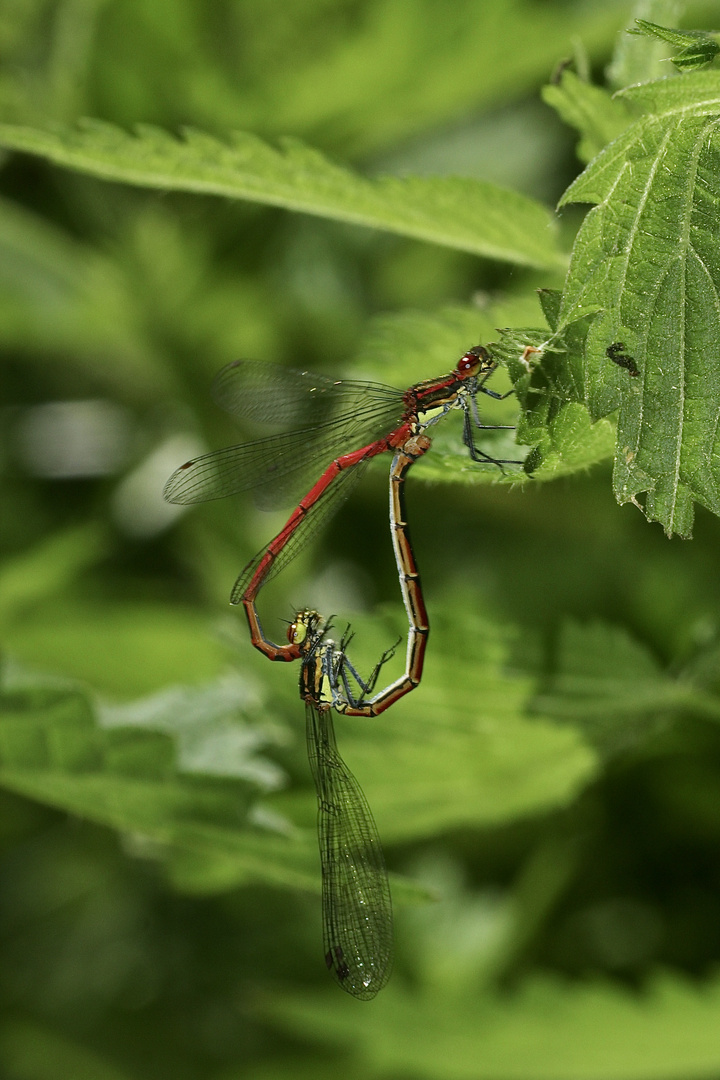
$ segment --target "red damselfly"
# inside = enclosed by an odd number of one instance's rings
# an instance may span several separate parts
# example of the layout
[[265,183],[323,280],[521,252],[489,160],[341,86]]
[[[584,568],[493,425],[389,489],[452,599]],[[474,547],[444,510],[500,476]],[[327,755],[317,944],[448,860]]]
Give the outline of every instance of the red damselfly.
[[[454,407],[464,410],[463,440],[473,461],[505,465],[475,446],[474,429],[483,427],[477,408],[477,393],[503,398],[484,384],[497,367],[484,346],[475,346],[462,356],[451,373],[416,384],[404,391],[378,383],[339,380],[250,361],[237,361],[221,371],[213,386],[214,399],[232,415],[252,420],[269,420],[285,430],[266,438],[212,452],[184,464],[170,477],[163,494],[169,502],[192,504],[255,488],[257,504],[268,508],[291,502],[305,491],[282,530],[246,566],[232,589],[231,603],[243,603],[249,612],[263,584],[277,574],[298,552],[312,533],[348,493],[373,457],[399,448]],[[253,644],[266,652],[262,635]],[[433,418],[424,419],[435,410],[440,410]]]
[[[427,435],[412,436],[394,455],[390,472],[389,507],[391,534],[403,600],[408,619],[408,639],[406,655],[406,668],[403,675],[370,700],[355,701],[347,687],[345,697],[335,696],[333,703],[337,711],[350,715],[377,716],[418,685],[421,679],[429,629],[429,624],[419,575],[405,514],[405,482],[408,471],[431,446],[431,441]],[[302,655],[302,645],[289,638],[289,644],[277,645],[265,636],[254,599],[244,599],[244,604],[250,629],[252,643],[270,659],[277,661],[289,661],[297,659]]]

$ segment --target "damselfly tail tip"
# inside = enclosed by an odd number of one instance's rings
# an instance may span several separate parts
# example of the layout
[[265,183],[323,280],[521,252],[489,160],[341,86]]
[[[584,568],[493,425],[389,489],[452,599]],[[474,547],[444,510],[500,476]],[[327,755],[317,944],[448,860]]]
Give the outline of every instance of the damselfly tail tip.
[[387,983],[390,974],[391,962],[380,966],[374,962],[368,963],[362,962],[358,956],[354,964],[349,964],[345,958],[345,953],[341,946],[333,946],[326,951],[325,958],[326,966],[337,982],[339,986],[349,994],[359,1000],[372,1000]]

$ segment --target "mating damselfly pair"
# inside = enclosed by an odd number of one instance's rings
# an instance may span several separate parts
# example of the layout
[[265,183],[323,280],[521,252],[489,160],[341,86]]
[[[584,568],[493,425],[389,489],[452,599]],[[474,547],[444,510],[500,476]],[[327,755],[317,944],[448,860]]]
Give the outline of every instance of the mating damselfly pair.
[[[282,430],[266,438],[215,451],[183,464],[170,478],[163,493],[168,501],[190,505],[254,489],[267,509],[288,502],[296,504],[283,528],[244,568],[231,592],[231,603],[244,605],[252,644],[272,661],[300,661],[300,692],[306,708],[308,752],[318,799],[318,830],[323,888],[323,932],[326,964],[342,988],[359,999],[371,999],[388,980],[392,959],[392,914],[389,885],[377,829],[361,789],[338,752],[331,713],[375,717],[419,685],[430,627],[405,514],[404,485],[409,470],[432,446],[427,430],[452,409],[463,411],[463,440],[473,462],[498,467],[517,463],[494,458],[476,446],[475,431],[489,427],[480,420],[477,399],[479,392],[497,400],[505,397],[485,385],[497,366],[483,346],[475,346],[463,355],[451,372],[401,390],[376,383],[331,378],[250,361],[237,361],[221,371],[212,388],[216,402],[237,418],[271,422]],[[380,670],[393,651],[385,653],[368,680],[363,681],[347,655],[348,636],[336,645],[318,613],[306,608],[296,613],[285,644],[276,644],[264,632],[255,603],[261,588],[290,562],[359,480],[368,462],[384,452],[393,454],[390,472],[390,528],[408,625],[405,673],[380,691],[375,690]]]

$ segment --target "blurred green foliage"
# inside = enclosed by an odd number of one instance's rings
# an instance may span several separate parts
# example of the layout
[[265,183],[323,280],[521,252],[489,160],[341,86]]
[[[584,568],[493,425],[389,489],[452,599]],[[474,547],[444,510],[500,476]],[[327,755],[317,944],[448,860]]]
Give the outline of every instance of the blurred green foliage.
[[[542,326],[535,290],[563,287],[553,238],[546,258],[497,260],[340,220],[179,190],[125,186],[30,155],[5,154],[0,193],[0,632],[3,690],[0,700],[0,1072],[10,1080],[285,1077],[687,1078],[720,1074],[717,965],[720,960],[720,522],[699,509],[693,542],[667,539],[631,506],[616,506],[608,466],[614,437],[611,419],[590,426],[580,395],[525,426],[526,443],[541,442],[546,483],[472,472],[450,418],[408,486],[409,513],[433,628],[423,686],[378,720],[337,719],[340,748],[363,784],[386,846],[396,908],[397,958],[392,983],[368,1006],[340,995],[322,970],[314,812],[295,671],[251,651],[241,616],[225,606],[236,573],[282,521],[238,499],[179,513],[159,499],[164,479],[189,455],[239,438],[208,396],[214,371],[240,355],[407,384],[446,369],[468,345],[506,328]],[[616,37],[632,20],[625,4],[378,0],[172,0],[10,0],[0,12],[0,120],[62,141],[55,126],[91,116],[108,124],[197,128],[222,141],[235,129],[269,140],[291,134],[367,177],[461,177],[508,187],[550,207],[579,171],[572,135],[539,100],[539,89],[566,56],[618,87],[629,70],[663,74],[661,42]],[[365,671],[404,629],[387,528],[384,466],[375,470],[321,538],[262,594],[268,629],[305,602],[354,625],[353,660]],[[582,134],[579,156],[586,161],[624,124],[622,108],[572,75],[545,95]],[[559,234],[567,249],[580,214],[565,209]],[[515,420],[511,399],[487,410],[498,424]],[[712,12],[693,4],[686,25],[712,23]],[[673,19],[667,3],[643,8],[660,25]],[[393,192],[445,190],[413,179]]]

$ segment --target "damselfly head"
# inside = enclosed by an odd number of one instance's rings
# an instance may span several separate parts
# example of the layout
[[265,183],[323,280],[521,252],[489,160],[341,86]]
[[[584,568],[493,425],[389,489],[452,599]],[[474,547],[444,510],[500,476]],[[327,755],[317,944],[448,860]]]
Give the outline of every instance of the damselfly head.
[[494,369],[495,365],[488,352],[482,345],[471,347],[461,358],[455,367],[455,373],[459,379],[465,380],[488,373]]
[[320,615],[315,611],[311,609],[303,609],[296,612],[295,619],[288,627],[287,634],[287,638],[290,644],[299,645],[303,644],[306,640],[316,632],[321,620]]

